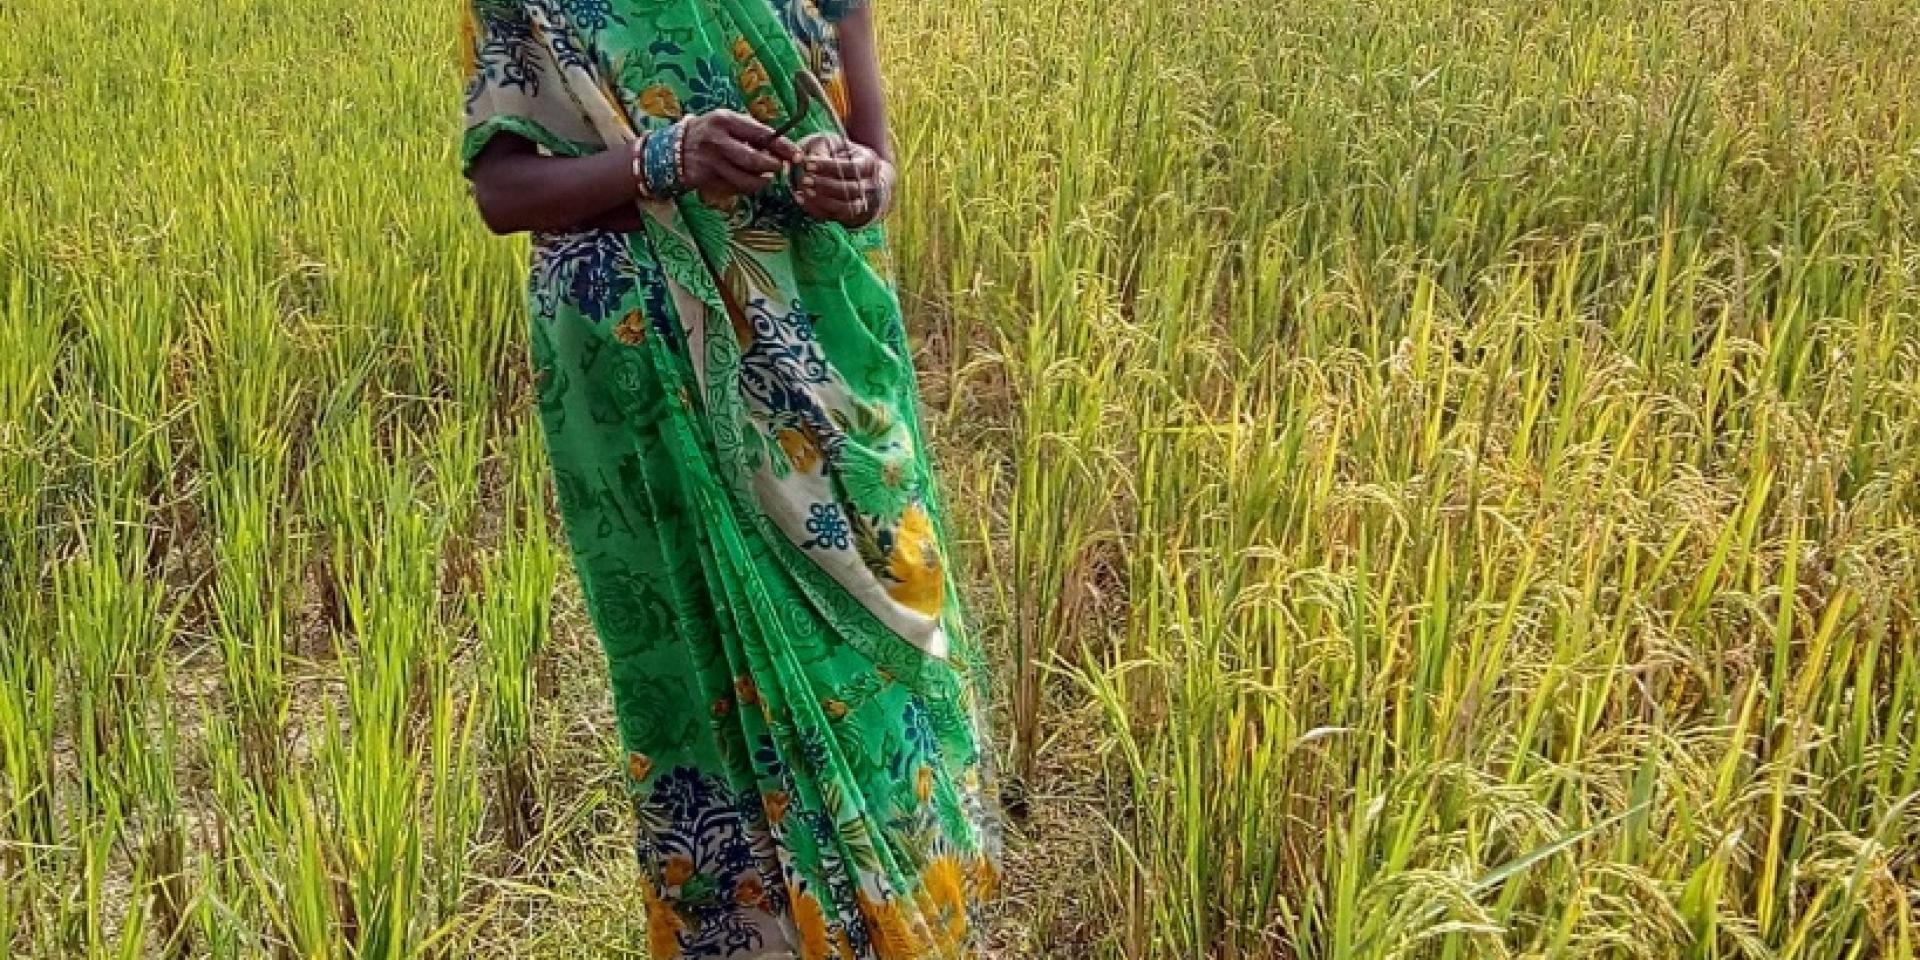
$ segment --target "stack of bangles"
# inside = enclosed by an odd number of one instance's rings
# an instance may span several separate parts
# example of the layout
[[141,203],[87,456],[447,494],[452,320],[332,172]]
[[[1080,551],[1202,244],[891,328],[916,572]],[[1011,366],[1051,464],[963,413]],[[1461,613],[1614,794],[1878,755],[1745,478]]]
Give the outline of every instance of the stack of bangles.
[[647,201],[671,200],[687,192],[684,149],[686,122],[685,118],[664,129],[650,131],[631,142],[632,171],[640,199]]

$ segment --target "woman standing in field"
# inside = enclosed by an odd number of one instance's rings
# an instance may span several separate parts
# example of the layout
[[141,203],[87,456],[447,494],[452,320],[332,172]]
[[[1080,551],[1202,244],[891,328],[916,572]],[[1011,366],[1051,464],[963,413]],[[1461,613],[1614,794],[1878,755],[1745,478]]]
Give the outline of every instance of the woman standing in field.
[[880,224],[895,183],[870,13],[844,0],[470,0],[464,162],[481,215],[495,232],[533,232],[531,349],[544,428],[573,559],[606,654],[639,824],[637,843],[653,958],[913,959],[969,957],[973,914],[994,888],[996,845],[979,723],[980,656],[961,627],[945,555],[943,521],[918,422],[915,381]]

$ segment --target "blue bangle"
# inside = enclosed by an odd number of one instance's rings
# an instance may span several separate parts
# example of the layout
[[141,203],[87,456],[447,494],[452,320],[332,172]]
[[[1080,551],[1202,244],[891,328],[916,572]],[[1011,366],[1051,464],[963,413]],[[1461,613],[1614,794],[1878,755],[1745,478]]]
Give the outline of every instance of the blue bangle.
[[650,134],[642,148],[644,153],[643,166],[647,192],[654,197],[663,199],[676,197],[687,192],[681,163],[679,146],[684,134],[684,124],[676,123],[670,127]]
[[638,197],[641,201],[652,201],[657,199],[651,192],[651,186],[646,177],[644,167],[645,153],[648,141],[654,135],[649,131],[633,140],[628,147],[631,165],[631,172]]

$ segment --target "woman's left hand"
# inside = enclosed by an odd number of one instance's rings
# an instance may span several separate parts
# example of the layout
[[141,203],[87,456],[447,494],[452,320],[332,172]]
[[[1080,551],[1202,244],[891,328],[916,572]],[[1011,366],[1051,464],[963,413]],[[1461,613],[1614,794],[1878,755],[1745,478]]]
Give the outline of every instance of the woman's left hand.
[[868,226],[885,213],[891,202],[895,176],[894,165],[871,148],[840,135],[823,133],[810,136],[799,142],[801,159],[794,169],[794,192],[799,205],[811,216],[853,227]]

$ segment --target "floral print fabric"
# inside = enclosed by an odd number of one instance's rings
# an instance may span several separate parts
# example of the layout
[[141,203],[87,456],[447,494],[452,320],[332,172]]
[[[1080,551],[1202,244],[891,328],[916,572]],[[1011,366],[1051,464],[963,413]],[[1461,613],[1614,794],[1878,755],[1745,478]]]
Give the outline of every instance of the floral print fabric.
[[[535,236],[529,284],[531,347],[543,423],[570,548],[607,660],[635,805],[650,954],[657,960],[732,958],[891,960],[970,957],[977,910],[995,886],[996,836],[979,710],[983,668],[954,602],[943,517],[920,433],[914,378],[881,229],[850,230],[808,218],[782,181],[752,197],[700,196],[643,205],[645,229],[632,235],[599,230]],[[470,0],[464,158],[468,163],[493,136],[511,132],[562,156],[618,147],[685,114],[727,108],[779,123],[795,102],[790,78],[802,67],[815,71],[844,112],[833,25],[849,4],[809,0]],[[816,109],[799,132],[833,129],[835,116]]]

